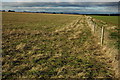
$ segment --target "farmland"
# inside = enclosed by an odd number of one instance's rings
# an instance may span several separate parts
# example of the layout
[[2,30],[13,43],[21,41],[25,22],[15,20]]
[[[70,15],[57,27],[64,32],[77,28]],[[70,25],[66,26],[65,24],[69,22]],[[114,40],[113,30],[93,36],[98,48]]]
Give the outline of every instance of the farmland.
[[104,55],[104,52],[101,47],[98,43],[95,36],[93,36],[91,31],[87,24],[86,25],[85,17],[82,15],[57,14],[49,14],[27,13],[8,13],[4,12],[3,15],[3,40],[2,45],[3,51],[2,55],[3,59],[2,65],[3,72],[2,74],[3,78],[7,79],[7,78],[11,79],[18,78],[109,78],[114,77],[114,71],[112,70],[111,63],[110,59]]
[[118,25],[118,17],[120,16],[91,16],[94,18],[105,21],[106,22],[113,25]]

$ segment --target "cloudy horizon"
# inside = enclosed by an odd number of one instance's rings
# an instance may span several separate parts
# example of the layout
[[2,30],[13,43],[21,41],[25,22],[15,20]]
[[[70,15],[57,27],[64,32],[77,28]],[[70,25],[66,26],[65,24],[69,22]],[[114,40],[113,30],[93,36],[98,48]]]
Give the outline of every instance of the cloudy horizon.
[[117,14],[118,12],[118,3],[116,2],[18,2],[20,3],[14,2],[3,2],[3,10],[14,10],[18,12],[28,11],[35,12],[56,12],[60,13],[58,12],[68,13],[72,13],[87,14]]

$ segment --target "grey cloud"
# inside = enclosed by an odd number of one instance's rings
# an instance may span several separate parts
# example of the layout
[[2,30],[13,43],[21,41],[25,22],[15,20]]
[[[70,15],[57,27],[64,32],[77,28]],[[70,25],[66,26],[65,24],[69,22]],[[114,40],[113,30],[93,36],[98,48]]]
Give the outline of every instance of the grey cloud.
[[51,2],[18,2],[20,3],[12,2],[7,3],[9,2],[3,2],[3,8],[5,6],[18,7],[33,7],[42,6],[46,6],[46,5],[50,7],[56,7],[60,6],[65,7],[84,7],[97,6],[116,6],[119,4],[116,2],[111,2],[113,3],[109,2],[55,2],[57,3]]
[[39,11],[50,12],[69,12],[84,13],[95,13],[93,14],[98,13],[117,13],[118,11],[118,3],[116,2],[54,2],[56,3],[52,2],[18,2],[20,3],[12,2],[4,2],[3,5],[3,9],[7,10],[9,9],[19,11],[36,11],[34,12],[38,11],[41,12]]

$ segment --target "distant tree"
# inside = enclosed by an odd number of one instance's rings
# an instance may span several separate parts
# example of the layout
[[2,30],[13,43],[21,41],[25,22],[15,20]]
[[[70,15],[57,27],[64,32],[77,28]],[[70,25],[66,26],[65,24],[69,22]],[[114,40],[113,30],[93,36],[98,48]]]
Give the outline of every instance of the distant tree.
[[63,12],[59,13],[62,14],[63,14]]
[[5,12],[5,10],[2,10],[2,12]]
[[10,12],[14,12],[16,11],[10,10],[7,11]]
[[56,12],[53,12],[53,14],[56,14]]

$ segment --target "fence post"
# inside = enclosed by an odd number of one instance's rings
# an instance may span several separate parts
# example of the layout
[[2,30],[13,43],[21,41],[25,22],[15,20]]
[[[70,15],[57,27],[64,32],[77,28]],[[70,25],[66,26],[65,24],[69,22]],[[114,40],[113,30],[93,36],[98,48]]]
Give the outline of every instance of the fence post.
[[96,23],[94,21],[94,27],[93,30],[95,34],[95,31]]
[[103,24],[101,31],[101,47],[103,45],[104,41],[104,26]]
[[95,28],[96,24],[95,26],[95,22],[96,21],[92,20],[93,24],[93,33],[95,33]]

